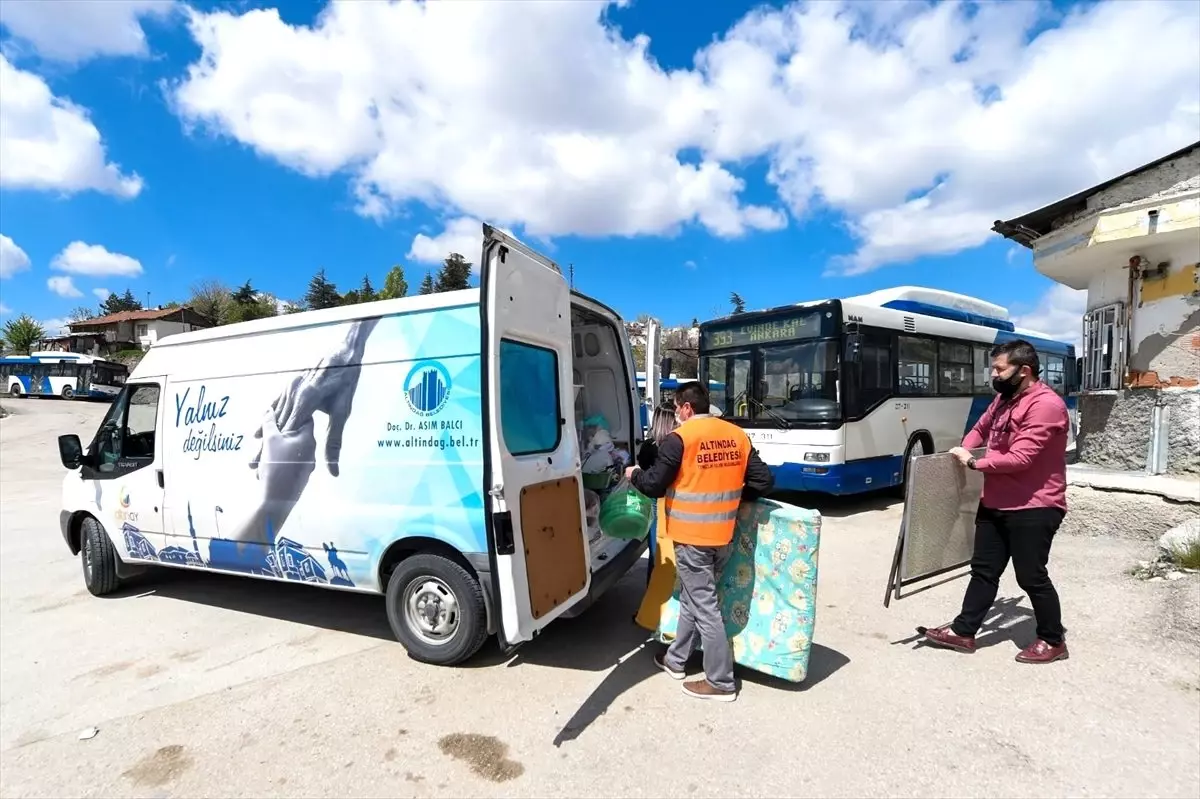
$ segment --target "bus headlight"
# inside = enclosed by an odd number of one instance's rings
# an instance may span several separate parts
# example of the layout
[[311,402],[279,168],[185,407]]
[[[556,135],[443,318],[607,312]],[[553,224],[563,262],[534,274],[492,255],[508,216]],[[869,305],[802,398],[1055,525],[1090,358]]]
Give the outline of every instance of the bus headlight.
[[806,452],[803,457],[804,461],[809,462],[825,463],[829,462],[829,452]]

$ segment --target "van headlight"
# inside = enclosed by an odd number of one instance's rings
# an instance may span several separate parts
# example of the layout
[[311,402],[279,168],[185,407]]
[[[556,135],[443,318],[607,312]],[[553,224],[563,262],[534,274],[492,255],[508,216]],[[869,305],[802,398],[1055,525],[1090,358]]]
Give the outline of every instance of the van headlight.
[[803,457],[804,461],[809,462],[825,463],[829,462],[829,452],[806,452]]

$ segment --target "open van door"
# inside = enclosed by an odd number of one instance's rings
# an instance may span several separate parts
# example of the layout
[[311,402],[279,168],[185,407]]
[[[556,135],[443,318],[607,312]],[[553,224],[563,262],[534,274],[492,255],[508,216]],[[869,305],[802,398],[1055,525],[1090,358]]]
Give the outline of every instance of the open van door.
[[579,451],[574,415],[570,287],[557,265],[485,223],[481,272],[481,300],[483,307],[483,371],[485,428],[489,439],[484,474],[488,490],[489,551],[498,606],[498,631],[503,649],[532,638],[537,632],[587,596],[591,580],[590,557],[585,523]]
[[646,381],[646,389],[645,394],[649,412],[648,418],[652,423],[654,410],[661,404],[661,384],[662,380],[661,363],[662,352],[661,347],[661,323],[656,319],[650,318],[646,325],[645,367]]

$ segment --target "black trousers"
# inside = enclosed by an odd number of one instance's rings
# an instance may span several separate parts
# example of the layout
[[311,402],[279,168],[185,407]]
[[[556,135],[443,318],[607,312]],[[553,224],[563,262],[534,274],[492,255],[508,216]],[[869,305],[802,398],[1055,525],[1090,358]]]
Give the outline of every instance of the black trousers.
[[1064,635],[1059,597],[1050,579],[1047,568],[1052,541],[1065,515],[1063,510],[1055,508],[1037,508],[1009,511],[999,511],[980,506],[976,520],[976,536],[971,564],[971,575],[960,614],[951,625],[954,634],[973,637],[978,631],[996,597],[1000,578],[1011,559],[1018,585],[1029,597],[1036,619],[1038,637],[1053,646],[1061,645]]

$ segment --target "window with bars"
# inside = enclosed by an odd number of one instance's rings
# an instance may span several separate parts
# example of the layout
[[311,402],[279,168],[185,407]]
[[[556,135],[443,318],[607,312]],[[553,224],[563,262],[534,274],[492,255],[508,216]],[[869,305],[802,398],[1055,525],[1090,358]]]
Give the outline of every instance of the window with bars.
[[1087,312],[1083,318],[1082,390],[1115,390],[1121,388],[1125,369],[1125,354],[1126,320],[1124,303],[1116,303]]

